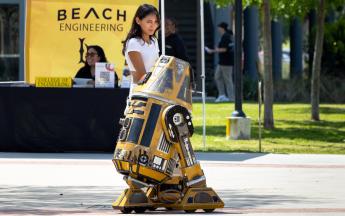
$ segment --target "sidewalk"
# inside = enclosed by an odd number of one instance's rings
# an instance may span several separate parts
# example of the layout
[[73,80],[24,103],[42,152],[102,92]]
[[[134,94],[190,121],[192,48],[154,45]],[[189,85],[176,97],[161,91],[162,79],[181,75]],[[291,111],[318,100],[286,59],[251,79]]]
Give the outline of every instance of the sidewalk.
[[[217,210],[216,214],[272,215],[345,215],[345,155],[307,155],[220,153],[197,153],[197,157],[200,162],[205,173],[208,185],[214,188],[223,200],[226,208]],[[121,175],[117,173],[111,161],[112,154],[76,154],[0,153],[0,215],[113,215],[120,212],[112,210],[111,203],[126,187]],[[185,213],[177,211],[173,212],[158,211],[145,213],[150,214],[180,214]]]

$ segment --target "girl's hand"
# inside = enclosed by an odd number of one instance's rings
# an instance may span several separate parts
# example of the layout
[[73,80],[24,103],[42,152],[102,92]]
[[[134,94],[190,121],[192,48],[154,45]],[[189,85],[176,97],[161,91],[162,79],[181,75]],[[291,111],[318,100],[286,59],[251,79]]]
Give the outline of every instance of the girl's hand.
[[142,76],[141,77],[138,81],[138,83],[139,83],[143,82],[146,76],[146,74],[145,74]]

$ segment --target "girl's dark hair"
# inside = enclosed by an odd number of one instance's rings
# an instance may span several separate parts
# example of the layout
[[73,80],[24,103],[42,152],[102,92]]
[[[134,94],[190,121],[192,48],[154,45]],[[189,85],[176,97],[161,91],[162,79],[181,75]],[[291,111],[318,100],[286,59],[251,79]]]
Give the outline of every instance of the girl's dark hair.
[[[142,30],[140,26],[136,23],[136,19],[137,17],[141,20],[147,16],[148,15],[152,14],[156,15],[158,21],[160,20],[159,13],[157,9],[152,5],[148,4],[143,4],[139,6],[134,16],[132,23],[131,28],[125,40],[121,42],[123,43],[123,45],[122,54],[125,55],[126,44],[128,40],[129,40],[132,38],[142,38]],[[150,36],[150,39],[153,40],[153,37],[155,36]],[[157,31],[159,28],[159,27],[155,30]]]
[[[100,62],[107,62],[107,58],[106,58],[104,50],[99,46],[97,45],[89,45],[91,46],[87,46],[87,50],[88,52],[91,48],[96,49],[94,50],[98,53],[97,54],[100,58]],[[90,67],[87,62],[88,61],[85,61],[85,66],[83,67],[87,68]]]

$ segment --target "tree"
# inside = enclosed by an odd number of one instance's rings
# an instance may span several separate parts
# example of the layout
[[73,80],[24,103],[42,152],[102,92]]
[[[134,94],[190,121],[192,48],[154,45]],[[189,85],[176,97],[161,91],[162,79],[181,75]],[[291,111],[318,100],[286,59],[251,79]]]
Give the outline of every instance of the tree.
[[[271,29],[270,0],[263,0],[263,2],[259,0],[250,0],[249,3],[253,4],[262,5],[263,12],[264,16],[263,30],[264,40],[264,94],[264,128],[269,129],[274,129],[273,106],[273,86],[272,63],[272,50]],[[230,0],[215,0],[216,4],[220,6],[225,6],[234,1]]]
[[[320,121],[319,111],[320,83],[321,75],[321,62],[323,50],[323,46],[325,22],[325,17],[326,11],[330,8],[335,8],[339,6],[344,6],[345,0],[328,0],[326,5],[326,0],[307,0],[303,1],[293,0],[281,0],[280,3],[284,7],[277,7],[277,12],[286,16],[298,16],[305,17],[306,13],[313,9],[317,9],[317,22],[316,35],[314,47],[313,62],[312,68],[311,89],[311,119],[316,121]],[[281,9],[286,9],[285,11]]]
[[320,80],[321,60],[323,48],[324,29],[325,11],[325,0],[320,0],[320,1],[317,12],[317,25],[318,27],[316,31],[315,48],[314,58],[312,69],[311,90],[311,119],[316,121],[320,121],[319,112],[319,106],[320,84]]
[[273,108],[273,87],[272,64],[272,50],[271,27],[270,4],[270,0],[263,0],[263,13],[264,17],[263,26],[263,33],[264,41],[263,39],[264,55],[264,128],[269,129],[274,129]]
[[[264,43],[264,65],[265,69],[264,82],[265,111],[264,124],[265,128],[269,129],[274,127],[273,116],[273,82],[271,81],[272,73],[272,60],[270,34],[271,31],[270,26],[270,11],[274,17],[279,17],[292,18],[298,16],[303,17],[312,9],[317,9],[317,25],[318,27],[316,33],[314,59],[312,68],[311,91],[311,119],[316,121],[320,120],[319,113],[320,78],[321,64],[321,60],[323,49],[324,27],[325,14],[328,8],[335,8],[339,6],[344,6],[345,0],[327,0],[327,4],[325,0],[269,0],[242,0],[247,4],[253,4],[262,5],[264,12],[264,23],[263,27]],[[233,2],[233,0],[211,0],[219,6],[226,6]]]

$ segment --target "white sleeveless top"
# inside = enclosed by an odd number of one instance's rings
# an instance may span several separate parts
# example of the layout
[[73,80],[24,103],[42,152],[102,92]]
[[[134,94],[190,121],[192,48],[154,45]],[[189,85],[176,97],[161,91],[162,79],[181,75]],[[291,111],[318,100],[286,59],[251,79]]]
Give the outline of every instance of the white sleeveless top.
[[[128,65],[130,71],[136,71],[129,57],[128,53],[132,51],[135,51],[140,53],[145,67],[145,71],[148,72],[150,71],[151,67],[153,67],[155,63],[159,57],[159,49],[158,42],[156,38],[153,38],[153,40],[150,44],[146,43],[143,39],[139,38],[132,38],[127,41],[125,53],[125,58]],[[131,81],[130,93],[131,95],[132,89],[137,85],[132,82]]]

